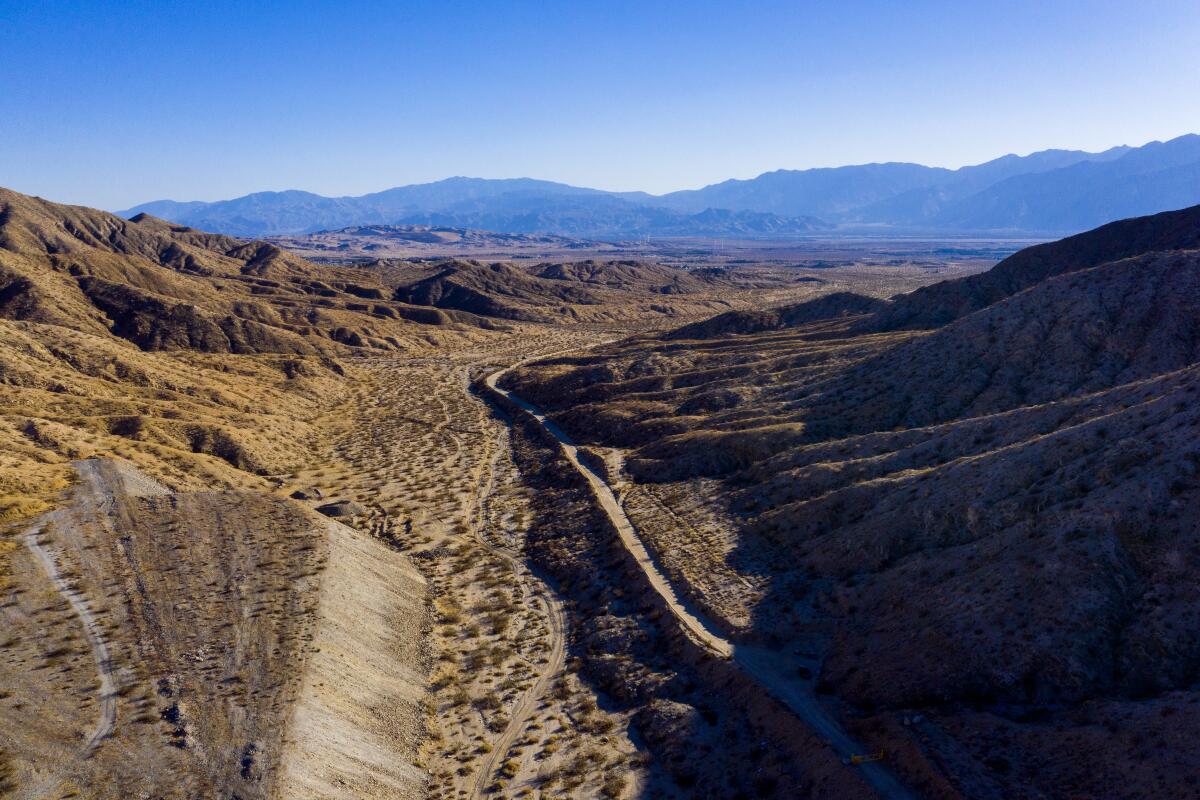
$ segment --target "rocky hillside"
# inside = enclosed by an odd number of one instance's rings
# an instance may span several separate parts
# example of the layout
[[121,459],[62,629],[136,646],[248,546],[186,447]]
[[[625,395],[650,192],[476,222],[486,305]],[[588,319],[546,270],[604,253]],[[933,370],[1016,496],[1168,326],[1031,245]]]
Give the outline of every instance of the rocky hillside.
[[594,321],[625,316],[672,316],[684,309],[694,312],[729,306],[719,296],[722,290],[790,285],[805,282],[790,275],[780,279],[733,275],[721,270],[691,271],[659,264],[630,261],[580,261],[545,263],[525,267],[504,262],[484,263],[473,260],[452,259],[427,265],[381,264],[373,267],[382,279],[398,282],[393,299],[407,304],[468,313],[476,316],[526,322]]
[[[563,427],[585,444],[626,447],[627,474],[637,491],[660,498],[685,540],[711,527],[733,537],[709,573],[763,586],[736,635],[787,652],[805,653],[819,688],[839,698],[861,736],[888,748],[907,747],[906,764],[924,761],[963,797],[1110,796],[1117,785],[1130,796],[1195,796],[1185,769],[1200,753],[1186,731],[1193,717],[1200,597],[1188,575],[1199,552],[1200,466],[1195,399],[1200,387],[1200,222],[1194,210],[1111,224],[1085,235],[1020,252],[984,275],[922,289],[867,317],[840,317],[837,305],[784,324],[788,310],[717,319],[663,336],[628,340],[585,357],[547,361],[514,375],[511,387],[546,407]],[[903,308],[923,308],[923,331],[877,321]]]
[[[384,351],[404,348],[415,334],[410,321],[428,321],[426,313],[391,301],[394,288],[380,283],[378,275],[368,270],[315,265],[271,245],[199,232],[144,215],[127,220],[103,212],[56,204],[0,189],[0,318],[58,325],[93,334],[120,336],[144,350],[195,350],[208,353],[337,355],[358,348]],[[466,315],[452,321],[479,323]]]
[[396,299],[410,304],[465,311],[484,316],[530,321],[545,321],[550,318],[544,310],[544,306],[585,305],[598,305],[601,301],[593,292],[569,282],[549,282],[504,263],[482,264],[471,261],[452,261],[443,266],[435,273],[410,285],[399,287],[394,294]]
[[771,309],[734,311],[684,326],[667,333],[664,338],[673,340],[712,339],[735,334],[749,334],[795,327],[819,321],[872,314],[889,307],[885,301],[848,292],[835,292],[803,303]]
[[937,327],[996,302],[1054,276],[1153,251],[1200,248],[1200,205],[1181,210],[1114,222],[1088,232],[1057,241],[1024,249],[1006,259],[988,272],[923,288],[897,298],[894,306],[881,315],[879,327],[885,329]]

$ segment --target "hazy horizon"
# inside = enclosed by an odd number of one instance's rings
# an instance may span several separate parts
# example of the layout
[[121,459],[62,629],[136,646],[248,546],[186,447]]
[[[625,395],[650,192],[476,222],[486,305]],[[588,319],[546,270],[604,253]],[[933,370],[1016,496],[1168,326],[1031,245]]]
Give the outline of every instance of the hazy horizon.
[[193,8],[170,4],[45,3],[36,6],[0,0],[0,46],[5,54],[0,108],[5,144],[0,151],[0,185],[66,202],[118,209],[157,199],[213,200],[290,187],[329,196],[351,196],[463,174],[488,178],[524,176],[613,191],[669,192],[772,171],[898,161],[951,168],[1046,149],[1102,150],[1200,131],[1200,109],[1186,102],[1200,67],[1200,7],[1168,0],[1133,7],[1112,1],[1043,5],[1026,0],[987,10],[949,2],[817,4],[764,3],[752,13],[718,2],[546,7],[537,3],[297,3],[285,13],[221,2]]
[[[353,194],[346,192],[323,194],[298,185],[278,188],[262,188],[226,197],[158,197],[140,201],[124,207],[105,210],[125,210],[145,203],[164,200],[175,202],[216,202],[258,194],[300,191],[333,198],[352,197],[376,193],[403,186],[429,184],[458,179],[475,180],[532,180],[571,185],[575,187],[615,192],[633,192],[646,191],[637,187],[610,188],[572,184],[550,177],[531,175],[496,175],[490,176],[457,174],[411,183],[393,183]],[[918,164],[919,162],[896,162],[867,161],[848,164],[835,164],[796,168],[781,167],[749,175],[730,176],[713,183],[719,183],[729,180],[749,180],[770,172],[794,170],[830,169],[888,163],[905,163]],[[1050,150],[1083,151],[1081,147],[1046,147],[1019,153],[1007,152],[975,162],[950,166],[939,164],[920,164],[927,167],[953,170],[984,163],[1013,155],[1020,157]],[[1119,147],[1135,148],[1156,142],[1165,142],[1183,136],[1200,134],[1192,130],[1175,135],[1161,137],[1144,142],[1131,143],[1123,142],[1087,152],[1102,152]],[[660,192],[646,192],[655,196],[659,196],[673,192],[700,189],[714,184],[682,186]]]

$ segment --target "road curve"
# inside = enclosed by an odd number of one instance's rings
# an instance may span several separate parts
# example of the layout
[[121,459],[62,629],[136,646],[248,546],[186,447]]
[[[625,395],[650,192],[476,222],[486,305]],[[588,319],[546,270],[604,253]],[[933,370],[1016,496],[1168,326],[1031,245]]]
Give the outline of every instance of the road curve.
[[564,613],[560,603],[546,592],[543,596],[548,613],[551,643],[551,650],[545,666],[534,683],[522,696],[513,709],[509,722],[501,736],[493,744],[493,748],[485,757],[477,771],[471,794],[472,799],[483,797],[491,783],[499,761],[506,756],[520,734],[524,732],[531,716],[537,709],[537,703],[547,691],[553,678],[562,671],[565,660],[565,628]]
[[67,600],[81,621],[96,665],[100,683],[99,716],[92,732],[68,763],[56,765],[58,772],[38,784],[27,788],[19,797],[23,800],[34,800],[50,796],[60,788],[71,765],[87,758],[114,730],[116,721],[117,697],[111,657],[107,641],[85,597],[71,586],[62,576],[53,556],[39,541],[47,522],[42,521],[24,534],[25,544],[37,559],[61,596]]
[[486,468],[486,477],[473,499],[474,508],[468,510],[466,515],[471,529],[478,543],[490,552],[508,562],[519,577],[525,569],[523,591],[539,598],[546,609],[550,646],[546,662],[535,681],[521,696],[513,708],[505,728],[477,768],[471,788],[470,800],[484,797],[490,786],[498,764],[507,754],[517,739],[525,730],[530,718],[537,709],[537,703],[545,694],[555,676],[562,672],[565,661],[566,624],[563,604],[554,593],[546,579],[521,557],[507,548],[492,544],[484,534],[486,502],[494,490],[496,466],[503,443],[498,439],[494,454]]
[[[579,459],[578,449],[569,436],[550,420],[542,410],[511,392],[498,386],[499,379],[513,369],[536,359],[528,359],[488,375],[484,381],[487,388],[524,410],[557,440],[566,458],[587,481],[600,505],[617,531],[621,542],[643,571],[650,584],[663,599],[687,636],[720,657],[730,659],[770,694],[785,705],[806,725],[825,740],[845,763],[864,751],[827,712],[814,695],[809,684],[802,683],[782,670],[768,651],[743,645],[737,646],[725,639],[716,627],[683,602],[654,561],[604,478]],[[916,796],[879,762],[867,762],[850,766],[884,800],[916,800]]]

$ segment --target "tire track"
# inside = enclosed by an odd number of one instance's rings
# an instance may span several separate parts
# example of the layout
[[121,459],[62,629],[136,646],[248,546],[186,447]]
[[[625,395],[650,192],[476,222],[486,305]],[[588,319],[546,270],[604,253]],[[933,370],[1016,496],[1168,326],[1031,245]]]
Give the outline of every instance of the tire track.
[[521,577],[523,594],[537,596],[547,614],[550,650],[546,663],[535,681],[522,695],[513,708],[509,721],[501,735],[492,744],[492,748],[477,768],[470,795],[473,800],[484,796],[495,774],[499,762],[509,751],[519,735],[523,733],[541,697],[545,695],[554,677],[562,671],[565,661],[566,620],[563,605],[543,578],[518,554],[502,546],[493,545],[484,534],[486,504],[495,488],[497,464],[504,446],[503,428],[495,439],[492,455],[487,463],[481,484],[467,517],[475,538],[487,551],[509,563],[515,574]]
[[117,705],[117,696],[109,645],[85,597],[71,586],[61,574],[53,554],[38,541],[48,522],[58,517],[53,512],[50,517],[27,531],[23,537],[27,547],[37,559],[60,595],[67,600],[81,621],[96,665],[99,678],[99,716],[92,732],[68,762],[56,765],[57,773],[38,784],[28,788],[18,796],[24,800],[34,800],[48,797],[62,786],[72,766],[88,758],[115,729]]

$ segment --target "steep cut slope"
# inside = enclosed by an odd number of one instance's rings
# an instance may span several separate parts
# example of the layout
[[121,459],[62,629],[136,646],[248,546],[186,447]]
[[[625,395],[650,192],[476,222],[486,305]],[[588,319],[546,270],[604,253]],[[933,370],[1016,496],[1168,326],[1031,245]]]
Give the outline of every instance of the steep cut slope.
[[366,536],[333,521],[324,522],[330,555],[318,589],[312,644],[287,732],[288,744],[281,759],[276,797],[348,798],[368,796],[385,800],[425,797],[427,776],[416,758],[423,733],[420,715],[428,670],[423,642],[426,581],[407,558]]

